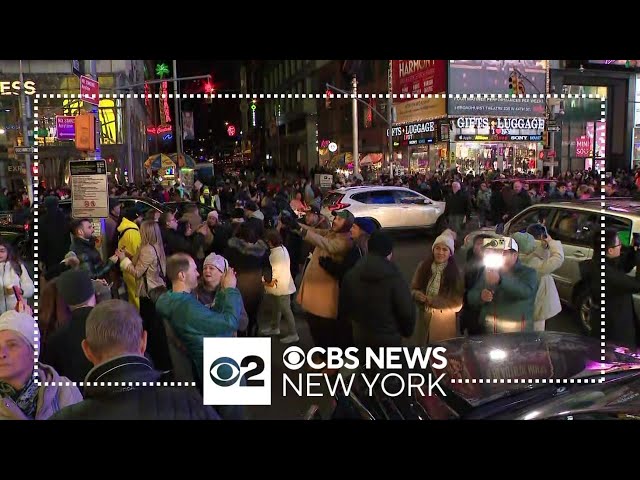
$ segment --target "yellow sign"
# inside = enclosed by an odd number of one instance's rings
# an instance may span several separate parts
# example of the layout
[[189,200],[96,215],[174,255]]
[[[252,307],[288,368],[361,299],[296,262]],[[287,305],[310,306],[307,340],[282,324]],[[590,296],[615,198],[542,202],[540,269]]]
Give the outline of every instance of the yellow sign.
[[443,98],[420,98],[401,103],[395,104],[396,114],[396,119],[395,123],[404,123],[417,122],[421,120],[425,120],[442,117],[446,116],[446,100]]

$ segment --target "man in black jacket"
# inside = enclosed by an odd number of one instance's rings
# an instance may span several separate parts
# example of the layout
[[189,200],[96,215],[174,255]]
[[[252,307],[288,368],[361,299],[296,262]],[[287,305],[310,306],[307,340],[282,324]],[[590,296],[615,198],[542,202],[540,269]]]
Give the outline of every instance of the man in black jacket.
[[87,319],[86,338],[82,343],[82,350],[94,366],[85,379],[84,401],[61,410],[50,419],[57,420],[78,419],[89,420],[214,420],[220,417],[212,407],[203,405],[202,398],[194,387],[158,386],[158,382],[171,380],[163,377],[163,373],[154,369],[152,363],[144,357],[147,335],[142,326],[142,320],[134,305],[120,300],[108,300],[95,307]]
[[352,323],[355,346],[361,349],[368,347],[402,346],[402,337],[410,337],[415,327],[415,311],[410,289],[408,284],[397,266],[391,262],[393,243],[389,234],[381,230],[375,230],[368,241],[368,254],[345,274],[340,290],[340,298],[339,309],[341,316]]

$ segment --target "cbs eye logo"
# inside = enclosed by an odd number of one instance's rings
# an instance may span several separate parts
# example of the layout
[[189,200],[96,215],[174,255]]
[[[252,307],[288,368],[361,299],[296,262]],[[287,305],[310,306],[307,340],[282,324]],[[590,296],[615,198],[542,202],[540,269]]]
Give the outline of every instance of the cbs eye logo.
[[[213,361],[209,369],[209,374],[212,381],[217,385],[221,387],[228,387],[234,385],[240,381],[238,386],[259,387],[263,387],[266,383],[261,379],[254,379],[253,377],[258,376],[265,370],[265,362],[260,356],[254,355],[250,355],[243,358],[239,365],[232,357],[220,357]],[[242,374],[242,370],[252,365],[254,366]]]

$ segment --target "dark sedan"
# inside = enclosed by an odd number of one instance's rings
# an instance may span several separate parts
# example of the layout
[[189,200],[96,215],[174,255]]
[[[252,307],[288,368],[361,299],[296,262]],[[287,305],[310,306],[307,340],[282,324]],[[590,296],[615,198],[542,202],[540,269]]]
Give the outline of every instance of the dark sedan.
[[429,373],[437,377],[444,373],[442,391],[434,389],[431,394],[391,397],[374,388],[370,396],[365,386],[355,386],[348,396],[338,395],[332,419],[354,418],[371,420],[390,419],[438,420],[443,419],[563,419],[640,419],[640,356],[625,349],[608,346],[602,361],[599,340],[588,337],[552,332],[539,333],[518,333],[454,339],[436,344],[446,348],[447,367],[443,370],[430,369]]

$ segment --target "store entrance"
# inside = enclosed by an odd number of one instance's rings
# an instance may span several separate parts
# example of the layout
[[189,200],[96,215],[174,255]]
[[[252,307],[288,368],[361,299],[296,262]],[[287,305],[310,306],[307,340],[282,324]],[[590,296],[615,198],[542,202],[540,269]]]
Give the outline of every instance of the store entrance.
[[498,170],[502,172],[521,173],[536,172],[537,168],[538,153],[542,148],[542,143],[520,142],[489,143],[467,142],[456,142],[456,158],[461,171],[468,173],[480,174],[489,170]]

